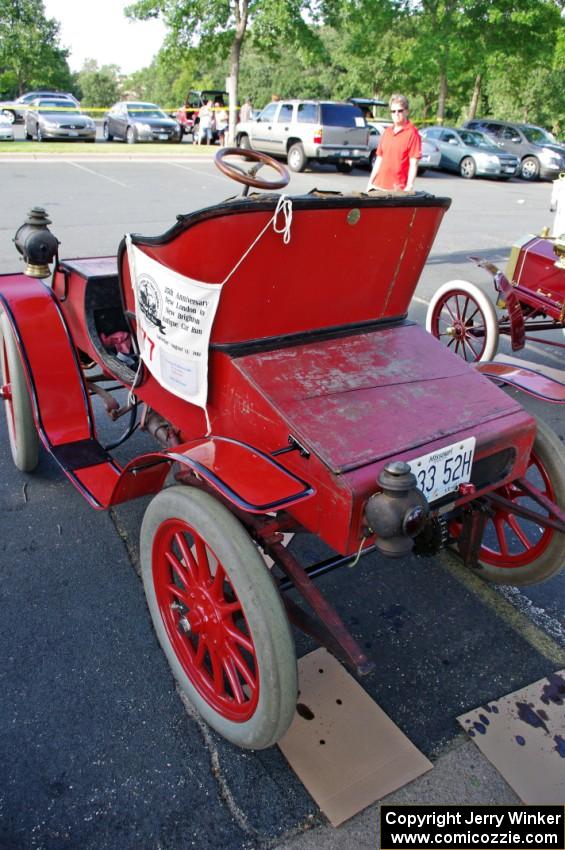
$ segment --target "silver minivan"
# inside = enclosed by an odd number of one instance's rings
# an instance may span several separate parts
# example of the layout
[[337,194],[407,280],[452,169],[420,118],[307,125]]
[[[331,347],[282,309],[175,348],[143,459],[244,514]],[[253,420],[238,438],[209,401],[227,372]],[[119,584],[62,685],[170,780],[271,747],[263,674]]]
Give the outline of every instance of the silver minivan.
[[269,103],[254,120],[237,124],[236,130],[236,142],[239,148],[255,149],[275,157],[286,158],[289,168],[296,172],[303,171],[310,160],[336,164],[338,171],[349,173],[354,163],[369,155],[369,130],[362,112],[355,104],[325,101],[283,100]]

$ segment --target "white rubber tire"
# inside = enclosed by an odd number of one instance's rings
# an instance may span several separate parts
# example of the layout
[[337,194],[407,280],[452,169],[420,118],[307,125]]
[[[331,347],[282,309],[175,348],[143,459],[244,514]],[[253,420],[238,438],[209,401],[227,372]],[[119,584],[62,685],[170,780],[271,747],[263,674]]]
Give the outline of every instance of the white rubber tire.
[[[141,571],[148,604],[156,634],[178,684],[190,702],[205,721],[224,737],[240,747],[258,749],[272,746],[284,735],[293,719],[297,697],[297,669],[293,638],[281,598],[261,556],[244,528],[229,510],[208,494],[195,488],[177,485],[161,491],[148,506],[142,523],[140,543]],[[159,604],[155,587],[153,558],[159,529],[172,518],[188,524],[206,543],[218,558],[240,602],[255,649],[259,681],[259,699],[253,715],[242,723],[226,717],[207,701],[193,683],[180,660],[168,635]]]
[[452,292],[455,297],[457,292],[461,292],[475,302],[483,314],[485,321],[485,332],[486,336],[484,349],[477,360],[486,361],[492,360],[496,354],[499,342],[499,334],[498,321],[494,305],[478,286],[467,281],[455,279],[445,283],[437,290],[431,300],[426,317],[426,330],[440,340],[434,323],[434,315],[439,304],[447,299]]
[[3,311],[0,315],[0,370],[3,385],[10,384],[11,390],[11,400],[4,400],[10,446],[14,463],[21,472],[31,472],[37,467],[39,454],[39,439],[34,420],[29,392],[20,355],[11,325],[7,316]]

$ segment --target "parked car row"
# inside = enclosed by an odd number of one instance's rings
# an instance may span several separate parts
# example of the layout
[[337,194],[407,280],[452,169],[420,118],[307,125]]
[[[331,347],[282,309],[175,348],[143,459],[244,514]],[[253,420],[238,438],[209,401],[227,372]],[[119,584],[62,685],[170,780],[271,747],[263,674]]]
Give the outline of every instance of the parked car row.
[[[286,159],[291,171],[303,171],[311,160],[335,164],[339,171],[346,173],[355,165],[373,167],[380,136],[391,123],[388,119],[373,118],[370,110],[387,105],[382,101],[364,98],[351,98],[345,103],[291,99],[270,103],[249,121],[239,123],[236,128],[236,145]],[[550,133],[534,125],[514,123],[487,118],[469,120],[461,127],[432,126],[422,129],[422,157],[419,162],[419,173],[431,168],[455,172],[465,178],[486,177],[505,179],[515,176],[527,180],[554,179],[565,170],[565,145],[558,143]],[[123,140],[130,144],[138,142],[181,142],[184,134],[198,132],[199,109],[207,100],[225,106],[228,98],[227,91],[211,90],[189,90],[184,106],[172,117],[154,103],[119,101],[103,117],[103,134],[105,141]],[[33,91],[11,101],[0,102],[0,141],[13,139],[12,124],[24,121],[26,139],[46,140],[69,139],[94,142],[96,130],[94,120],[81,112],[78,100],[68,92]]]
[[[236,142],[240,147],[249,148],[286,159],[290,170],[302,171],[311,159],[336,164],[338,170],[349,171],[353,164],[373,167],[380,136],[391,122],[385,119],[373,119],[369,111],[375,106],[384,106],[383,102],[364,98],[352,98],[346,103],[340,103],[293,100],[269,103],[254,120],[238,124],[236,128]],[[513,176],[528,180],[556,178],[565,168],[565,145],[560,144],[546,131],[536,126],[484,119],[469,120],[462,128],[439,126],[425,128],[421,131],[423,143],[419,174],[431,167],[454,172],[469,180],[478,176],[507,179]]]
[[[33,97],[23,96],[19,105],[24,122],[26,139],[41,142],[48,140],[70,140],[94,142],[96,135],[96,125],[93,119],[81,112],[79,103],[72,96],[44,93],[40,95]],[[121,139],[131,144],[141,141],[182,142],[182,129],[178,122],[170,117],[155,104],[143,102],[118,102],[105,114],[103,121],[103,135],[105,140]],[[14,113],[0,112],[0,140],[14,140],[13,125],[20,117],[14,105]],[[24,109],[23,102],[26,97]]]

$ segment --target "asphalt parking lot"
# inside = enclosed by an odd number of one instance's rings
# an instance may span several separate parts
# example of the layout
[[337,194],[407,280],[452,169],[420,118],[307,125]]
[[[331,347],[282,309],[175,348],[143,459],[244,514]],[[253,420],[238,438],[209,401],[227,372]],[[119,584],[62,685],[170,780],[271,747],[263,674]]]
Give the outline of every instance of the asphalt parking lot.
[[[23,477],[11,464],[3,416],[0,422],[0,543],[2,578],[0,752],[0,849],[5,850],[184,850],[190,848],[376,846],[375,810],[361,822],[367,844],[345,830],[325,831],[323,817],[276,748],[256,753],[237,750],[191,716],[181,700],[152,631],[137,570],[139,528],[147,500],[138,500],[101,515],[91,510],[44,452],[36,475]],[[433,802],[451,802],[459,771],[467,770],[462,801],[511,802],[512,793],[470,758],[455,719],[458,714],[517,689],[565,665],[565,574],[534,588],[501,591],[480,582],[443,553],[435,558],[392,561],[371,554],[355,569],[333,573],[322,580],[323,589],[363,647],[376,659],[376,671],[363,681],[364,687],[406,734],[435,763],[461,752],[460,760],[452,759],[453,779]],[[128,230],[156,236],[171,226],[178,214],[212,204],[241,191],[208,161],[133,161],[73,160],[75,144],[62,161],[0,158],[0,273],[21,269],[11,238],[33,205],[47,208],[63,257],[111,255]],[[443,222],[411,307],[411,317],[422,324],[431,294],[446,280],[465,277],[492,293],[490,277],[467,260],[476,254],[503,265],[514,239],[550,223],[550,184],[462,179],[431,173],[417,180],[417,189],[454,199]],[[368,173],[338,174],[331,167],[320,167],[291,177],[288,195],[323,189],[362,191]],[[562,369],[563,354],[534,343],[523,354],[531,361]],[[565,439],[563,410],[523,399]],[[303,558],[315,560],[320,545],[311,538],[302,543]],[[422,802],[424,792],[407,788],[403,801]],[[298,656],[315,646],[297,633]],[[143,445],[143,436],[136,437],[132,452]],[[117,428],[101,422],[103,434]]]

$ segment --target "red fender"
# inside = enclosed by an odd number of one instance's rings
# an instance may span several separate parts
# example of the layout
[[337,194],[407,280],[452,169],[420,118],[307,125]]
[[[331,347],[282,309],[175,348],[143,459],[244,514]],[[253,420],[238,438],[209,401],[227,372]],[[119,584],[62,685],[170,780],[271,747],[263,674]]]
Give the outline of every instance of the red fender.
[[139,476],[158,467],[165,470],[162,474],[163,481],[172,462],[188,470],[197,478],[202,479],[228,501],[246,512],[262,514],[282,509],[312,496],[315,492],[313,487],[283,467],[273,458],[247,444],[230,438],[210,436],[176,446],[172,449],[142,455],[129,463],[124,469],[112,495],[112,505],[134,497]]
[[537,370],[521,365],[494,361],[492,362],[483,362],[474,364],[475,368],[495,382],[511,385],[534,397],[550,403],[565,404],[565,383],[554,379]]
[[273,458],[246,444],[223,437],[204,437],[168,451],[157,451],[139,456],[122,468],[98,442],[90,400],[72,337],[53,292],[43,282],[21,275],[0,276],[0,302],[11,323],[24,367],[37,429],[42,441],[73,484],[94,508],[103,509],[136,497],[158,492],[163,485],[171,464],[178,463],[206,481],[214,489],[239,508],[254,513],[274,511],[310,497],[315,492],[309,485],[287,470]]

